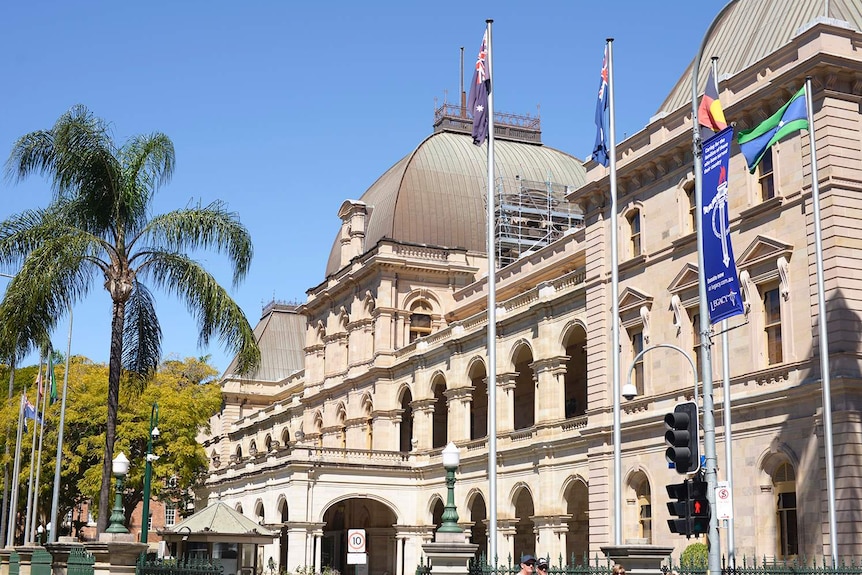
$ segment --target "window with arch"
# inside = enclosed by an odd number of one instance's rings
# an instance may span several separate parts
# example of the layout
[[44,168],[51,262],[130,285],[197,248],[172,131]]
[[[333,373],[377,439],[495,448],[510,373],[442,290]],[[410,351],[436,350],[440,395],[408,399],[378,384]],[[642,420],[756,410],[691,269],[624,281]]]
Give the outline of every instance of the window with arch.
[[652,523],[651,500],[651,492],[649,483],[647,479],[643,478],[638,484],[635,490],[638,514],[638,534],[640,538],[645,539],[648,543],[652,543]]
[[365,394],[362,404],[362,411],[365,422],[365,447],[368,451],[373,449],[373,404],[370,396]]
[[257,450],[256,441],[252,440],[249,447],[249,453],[252,457],[253,456],[257,454]]
[[422,300],[415,302],[411,307],[410,312],[409,343],[413,342],[418,338],[426,336],[430,334],[432,330],[432,308],[428,302]]
[[347,448],[346,409],[342,403],[341,405],[339,405],[337,418],[338,424],[339,446],[342,450]]
[[399,429],[399,451],[406,453],[412,451],[413,421],[412,395],[406,387],[402,393],[400,400],[401,413],[401,417]]
[[532,350],[525,344],[519,346],[515,353],[513,358],[516,375],[512,409],[514,429],[518,430],[532,427],[535,423],[535,374],[532,366],[533,360]]
[[628,227],[630,257],[633,258],[642,254],[641,216],[641,211],[637,208],[635,208],[626,215],[626,219]]
[[432,393],[434,398],[432,428],[432,446],[434,449],[445,447],[448,435],[448,403],[445,395],[446,387],[445,379],[441,376],[437,376],[432,383]]
[[778,543],[780,556],[786,558],[798,555],[798,534],[796,488],[796,482],[795,471],[789,463],[783,463],[776,470],[773,476],[773,484],[774,492],[777,496],[776,503],[776,508],[778,528]]
[[235,452],[235,457],[237,461],[241,460],[243,456],[243,452],[242,447],[241,445],[237,445]]
[[473,389],[470,410],[470,439],[474,440],[487,437],[488,425],[488,397],[487,378],[485,366],[481,361],[477,361],[471,367],[469,376]]
[[587,405],[587,374],[586,333],[583,327],[578,325],[568,334],[565,344],[565,353],[568,358],[566,362],[566,371],[564,377],[564,417],[569,418],[586,414]]
[[264,444],[267,452],[271,451],[272,447],[272,439],[270,435],[268,433],[265,438]]
[[281,436],[281,440],[282,446],[288,446],[290,441],[290,436],[289,429],[286,428],[282,430]]
[[314,429],[316,437],[316,443],[317,447],[323,447],[323,419],[321,414],[318,410],[315,415],[314,422]]

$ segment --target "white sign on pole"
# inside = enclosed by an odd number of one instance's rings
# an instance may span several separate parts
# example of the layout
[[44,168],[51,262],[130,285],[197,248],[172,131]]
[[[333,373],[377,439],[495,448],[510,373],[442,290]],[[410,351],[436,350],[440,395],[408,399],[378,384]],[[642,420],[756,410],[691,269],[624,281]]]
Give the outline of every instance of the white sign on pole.
[[348,554],[357,554],[366,552],[366,533],[364,529],[348,529]]
[[357,553],[347,552],[347,565],[363,565],[367,564],[367,553]]
[[732,494],[727,481],[721,481],[716,484],[715,500],[716,504],[716,511],[717,519],[722,520],[733,520]]

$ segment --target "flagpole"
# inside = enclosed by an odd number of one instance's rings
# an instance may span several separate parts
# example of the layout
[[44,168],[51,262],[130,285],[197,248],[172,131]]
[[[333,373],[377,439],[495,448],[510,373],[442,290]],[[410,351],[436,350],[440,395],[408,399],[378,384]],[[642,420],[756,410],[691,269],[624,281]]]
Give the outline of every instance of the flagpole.
[[[30,542],[31,520],[31,516],[33,496],[34,466],[36,451],[36,443],[37,431],[36,427],[38,423],[39,414],[38,413],[38,389],[37,392],[37,401],[34,407],[35,413],[33,437],[31,451],[31,456],[29,462],[29,475],[27,497],[27,502],[25,510],[25,520],[24,543]],[[39,374],[41,379],[42,367],[41,358],[40,356]]]
[[10,496],[9,517],[7,527],[7,536],[6,547],[14,547],[15,536],[17,513],[19,478],[21,459],[21,444],[23,440],[23,435],[22,431],[24,416],[24,410],[25,394],[22,392],[19,408],[19,414],[16,438],[16,445],[13,469],[12,484]]
[[[733,493],[732,425],[731,412],[730,377],[728,323],[726,319],[720,322],[722,355],[723,417],[725,448],[725,475],[730,493]],[[735,566],[735,541],[734,522],[725,520],[727,532],[727,553],[729,565]],[[711,59],[712,75],[715,81],[716,92],[720,95],[718,88],[718,72],[717,63],[719,58],[714,55]],[[731,496],[731,516],[733,516],[732,504],[733,500]]]
[[830,548],[833,566],[837,565],[837,529],[835,511],[835,484],[832,427],[831,382],[829,363],[828,334],[826,323],[827,310],[825,300],[824,272],[819,191],[819,181],[816,154],[812,97],[812,77],[806,76],[805,91],[811,161],[812,195],[817,283],[819,346],[822,387],[822,403],[825,449],[825,461],[827,476],[828,504],[830,533]]
[[618,256],[618,220],[615,139],[615,114],[613,68],[613,38],[606,38],[608,58],[608,89],[609,119],[608,148],[610,176],[610,212],[609,216],[610,228],[611,258],[611,309],[612,337],[610,358],[612,371],[613,419],[614,465],[614,545],[622,545],[622,500],[621,445],[620,368],[619,364],[620,346],[619,306],[618,293],[619,289]]
[[[712,511],[710,518],[707,539],[707,571],[713,573],[721,573],[718,525],[715,503],[716,473],[717,464],[716,453],[714,407],[712,372],[712,356],[711,327],[707,302],[705,263],[703,248],[704,244],[704,225],[697,225],[698,294],[699,313],[701,328],[700,339],[702,359],[701,370],[703,396],[702,411],[702,423],[704,439],[704,454],[705,458],[704,475],[707,485],[707,500]],[[696,205],[698,218],[702,218],[703,210],[702,186],[703,175],[702,152],[698,111],[697,87],[700,62],[711,33],[728,9],[735,4],[738,0],[729,0],[711,23],[704,36],[692,65],[691,84],[692,128],[692,144]]]
[[54,481],[52,495],[52,501],[48,529],[49,542],[54,543],[58,541],[59,526],[58,519],[59,487],[61,476],[61,465],[63,452],[64,430],[64,426],[66,403],[66,397],[69,372],[69,366],[71,351],[72,329],[73,322],[72,307],[69,305],[69,330],[67,342],[67,352],[65,360],[65,368],[63,382],[57,445],[55,460]]
[[[3,492],[2,501],[2,510],[0,510],[0,542],[5,543],[8,530],[8,512],[9,508],[10,482],[9,468],[8,464],[4,462],[3,468],[4,472]],[[14,355],[10,360],[9,366],[10,370],[8,393],[8,399],[12,400],[13,394],[14,382],[15,360]],[[8,426],[3,430],[7,440],[4,449],[5,459],[8,459],[10,451],[9,447]]]
[[487,19],[486,24],[487,46],[487,61],[489,88],[487,100],[488,129],[487,144],[487,234],[488,269],[487,279],[488,289],[487,319],[488,388],[488,443],[489,511],[489,561],[496,565],[498,560],[497,529],[497,421],[496,380],[496,267],[495,248],[494,139],[493,77],[492,40],[492,19]]
[[[34,486],[34,493],[32,510],[31,531],[28,535],[31,541],[35,541],[34,537],[37,530],[37,526],[39,503],[39,488],[41,473],[41,466],[42,452],[48,395],[47,390],[47,380],[43,382],[41,421],[37,420],[39,424],[39,438],[36,471]],[[49,345],[48,352],[49,356],[48,365],[50,365],[51,346]],[[46,375],[45,380],[49,377],[46,367]]]

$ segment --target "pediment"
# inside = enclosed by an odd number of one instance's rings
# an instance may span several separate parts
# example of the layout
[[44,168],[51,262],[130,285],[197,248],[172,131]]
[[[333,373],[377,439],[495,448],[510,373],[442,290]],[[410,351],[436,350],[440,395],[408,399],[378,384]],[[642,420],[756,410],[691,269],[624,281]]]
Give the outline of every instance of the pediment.
[[621,314],[634,310],[638,310],[643,306],[651,307],[654,298],[650,295],[627,286],[619,295],[619,310]]
[[793,250],[793,246],[772,238],[762,235],[758,235],[737,259],[737,267],[739,270],[750,268],[759,264],[773,262],[783,255],[788,260]]
[[673,294],[678,294],[689,289],[698,287],[699,279],[698,266],[692,263],[686,263],[680,271],[674,278],[668,287],[668,291]]

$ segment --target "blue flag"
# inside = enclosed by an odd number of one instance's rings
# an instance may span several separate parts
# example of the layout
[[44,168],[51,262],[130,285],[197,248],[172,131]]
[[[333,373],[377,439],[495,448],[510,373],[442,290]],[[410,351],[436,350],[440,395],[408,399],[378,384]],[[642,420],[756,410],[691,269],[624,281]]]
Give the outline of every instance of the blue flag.
[[731,145],[733,137],[733,128],[729,127],[703,143],[702,213],[699,224],[703,232],[703,250],[704,272],[706,279],[706,291],[710,325],[736,315],[744,313],[743,305],[730,237],[728,207],[727,203],[728,183],[727,178]]
[[808,129],[807,109],[804,85],[799,91],[772,116],[751,130],[741,131],[738,136],[738,143],[747,163],[750,173],[754,173],[765,152],[775,143],[787,135],[803,129]]
[[41,418],[38,414],[35,406],[27,399],[24,406],[24,414],[25,420],[36,420],[38,424],[42,422]]
[[487,65],[487,30],[486,30],[477,59],[468,99],[468,106],[473,119],[472,136],[474,145],[480,145],[488,138],[489,128],[489,120],[487,112],[488,102],[488,97],[491,88]]
[[606,111],[609,105],[608,90],[608,48],[606,44],[605,48],[595,114],[596,134],[596,138],[592,155],[593,159],[598,163],[606,167],[609,165],[609,154],[607,138],[606,121]]

